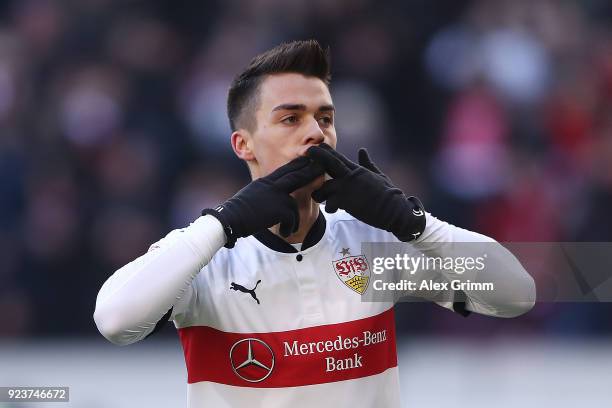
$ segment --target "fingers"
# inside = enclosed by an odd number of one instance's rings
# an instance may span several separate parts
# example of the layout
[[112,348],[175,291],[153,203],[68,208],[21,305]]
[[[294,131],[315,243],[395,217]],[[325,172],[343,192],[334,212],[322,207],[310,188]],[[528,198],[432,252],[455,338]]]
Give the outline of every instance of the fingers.
[[381,170],[379,169],[371,159],[368,154],[367,149],[363,148],[360,148],[358,154],[358,161],[360,165],[378,174],[382,174]]
[[340,185],[341,181],[337,179],[332,179],[327,181],[318,189],[314,191],[311,195],[314,200],[319,203],[327,200],[331,195],[336,193]]
[[331,196],[326,202],[325,208],[326,212],[331,213],[335,213],[340,207],[340,203],[337,196]]
[[[270,176],[275,175],[278,171],[282,169],[282,175],[278,176],[274,181],[274,184],[280,189],[285,192],[290,193],[306,185],[325,173],[325,170],[322,165],[313,161],[306,157],[301,157],[274,171]],[[287,167],[291,170],[286,171]]]
[[286,238],[290,236],[293,230],[293,221],[292,219],[288,219],[280,222],[279,232],[282,237]]
[[335,152],[328,146],[323,144],[320,146],[312,146],[307,151],[307,155],[314,161],[320,164],[332,178],[340,178],[345,176],[350,172],[350,168],[332,152]]
[[320,203],[326,200],[325,208],[326,212],[331,213],[335,213],[341,206],[340,198],[338,192],[344,180],[332,179],[325,182],[321,188],[317,190],[312,193],[312,198],[316,201]]
[[299,228],[299,214],[297,202],[294,198],[289,196],[288,199],[286,208],[280,222],[279,231],[280,235],[286,238],[287,237],[296,232]]
[[358,165],[350,160],[342,154],[334,149],[330,146],[322,142],[319,146],[328,151],[335,157],[346,165],[350,170],[355,170],[358,166]]
[[265,177],[270,180],[275,181],[279,179],[292,172],[300,170],[308,166],[311,161],[306,157],[301,156],[295,159],[280,167]]

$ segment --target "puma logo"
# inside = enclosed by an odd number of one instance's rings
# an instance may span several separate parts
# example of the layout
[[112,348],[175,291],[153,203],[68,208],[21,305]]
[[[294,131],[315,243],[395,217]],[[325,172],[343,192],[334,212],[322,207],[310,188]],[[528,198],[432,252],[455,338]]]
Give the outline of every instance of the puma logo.
[[243,286],[239,284],[232,282],[231,283],[230,289],[237,291],[243,292],[244,293],[248,293],[256,300],[257,304],[260,304],[260,302],[256,295],[255,291],[261,280],[258,280],[254,288],[252,289],[247,289]]

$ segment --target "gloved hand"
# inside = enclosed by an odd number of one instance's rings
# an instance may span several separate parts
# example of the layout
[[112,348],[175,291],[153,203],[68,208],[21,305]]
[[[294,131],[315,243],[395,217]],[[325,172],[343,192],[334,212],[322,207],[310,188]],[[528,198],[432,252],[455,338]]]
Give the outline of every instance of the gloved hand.
[[421,235],[425,228],[426,222],[425,212],[422,203],[415,197],[406,197],[402,191],[394,186],[389,178],[380,171],[370,158],[365,148],[359,150],[359,164],[355,163],[325,144],[308,148],[307,155],[325,168],[331,179],[325,182],[321,188],[313,192],[312,196],[315,201],[320,202],[326,201],[325,211],[333,213],[339,208],[343,209],[356,218],[370,225],[393,233],[399,240],[406,242],[416,239]]
[[300,157],[282,166],[267,176],[253,181],[224,203],[214,209],[206,209],[202,211],[202,215],[210,214],[218,219],[223,226],[227,240],[225,247],[232,248],[238,238],[249,236],[259,231],[280,223],[280,234],[285,237],[297,231],[299,227],[299,215],[297,201],[289,194],[306,185],[324,173],[324,169],[307,157]]

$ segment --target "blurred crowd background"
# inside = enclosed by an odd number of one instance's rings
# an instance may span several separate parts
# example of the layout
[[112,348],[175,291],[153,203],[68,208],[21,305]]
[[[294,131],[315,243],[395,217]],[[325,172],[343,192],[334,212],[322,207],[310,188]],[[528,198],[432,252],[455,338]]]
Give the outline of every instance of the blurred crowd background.
[[[333,66],[332,94],[337,111],[339,150],[355,159],[358,146],[367,146],[380,166],[404,191],[421,197],[427,209],[443,220],[490,235],[500,241],[611,241],[612,229],[612,2],[605,0],[492,0],[470,1],[276,0],[218,1],[68,0],[18,0],[0,2],[0,338],[19,338],[47,336],[97,335],[92,318],[97,291],[107,277],[172,229],[189,224],[203,209],[225,200],[250,180],[247,169],[231,152],[225,106],[228,83],[255,54],[287,40],[314,38],[331,47]],[[400,305],[399,333],[436,334],[488,337],[503,334],[554,336],[595,336],[612,333],[609,304],[542,304],[521,318],[502,321],[474,315],[466,319],[429,304]]]

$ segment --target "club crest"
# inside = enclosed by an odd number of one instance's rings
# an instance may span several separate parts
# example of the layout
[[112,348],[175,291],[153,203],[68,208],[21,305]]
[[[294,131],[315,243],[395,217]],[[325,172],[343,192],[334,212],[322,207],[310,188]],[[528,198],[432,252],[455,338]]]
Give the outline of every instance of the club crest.
[[354,256],[350,255],[349,248],[343,248],[340,252],[342,258],[332,261],[333,269],[340,281],[349,288],[361,295],[367,290],[370,278],[370,269],[366,257],[363,255],[358,255]]

